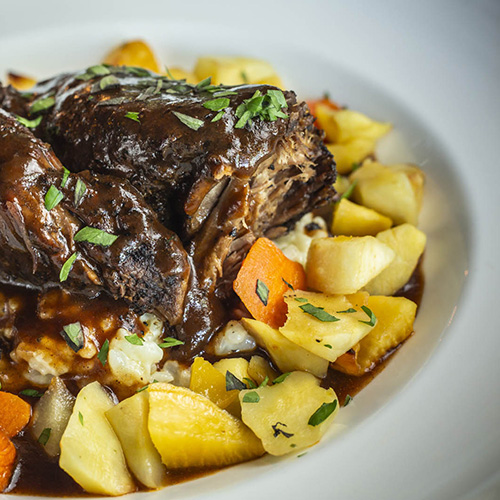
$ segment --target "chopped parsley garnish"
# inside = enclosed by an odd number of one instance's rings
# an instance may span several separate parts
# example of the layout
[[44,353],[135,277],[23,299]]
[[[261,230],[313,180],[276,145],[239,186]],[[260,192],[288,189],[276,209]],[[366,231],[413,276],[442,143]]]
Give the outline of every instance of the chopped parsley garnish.
[[84,423],[84,418],[82,413],[80,412],[79,411],[78,416],[81,426],[82,425],[83,427]]
[[298,455],[297,454],[297,458],[300,458],[306,455],[308,453],[306,452],[303,453]]
[[113,75],[108,75],[106,76],[100,80],[99,85],[99,86],[101,90],[105,90],[108,88],[118,86],[120,83],[117,77]]
[[348,393],[345,398],[343,406],[345,407],[353,400],[352,395],[351,397]]
[[64,197],[61,191],[53,185],[51,185],[45,196],[45,208],[49,211],[56,207],[60,203]]
[[110,69],[106,66],[102,64],[96,65],[90,67],[82,74],[75,77],[75,79],[86,81],[91,79],[97,76],[103,76],[108,75],[111,73]]
[[248,83],[249,81],[248,77],[245,71],[241,71],[240,73],[241,79],[242,79],[244,83]]
[[259,388],[267,386],[269,381],[269,377],[266,375],[264,379],[260,384],[258,387]]
[[38,440],[39,443],[44,446],[46,445],[50,437],[51,433],[51,428],[44,428],[39,437]]
[[222,97],[224,98],[218,98],[207,101],[203,103],[203,107],[212,111],[221,111],[227,108],[230,104],[230,99],[228,98]]
[[357,320],[360,322],[368,325],[374,327],[377,321],[377,319],[375,315],[369,308],[365,306],[361,306],[361,309],[366,313],[369,318],[369,321]]
[[239,379],[233,374],[229,371],[226,371],[226,377],[225,375],[226,385],[226,391],[237,390],[243,390],[247,389],[247,388],[246,384]]
[[348,309],[340,311],[337,311],[338,314],[344,313],[342,314],[349,313],[353,313],[357,312],[356,309],[352,308],[348,308]]
[[215,122],[219,121],[223,116],[224,115],[224,111],[219,111],[211,121],[212,123]]
[[337,406],[337,401],[336,399],[330,403],[323,403],[314,413],[310,418],[307,424],[311,426],[316,426],[320,424],[326,420],[335,410]]
[[63,265],[60,272],[59,276],[60,282],[62,282],[66,281],[72,268],[75,261],[78,257],[79,256],[78,252],[74,252],[66,261]]
[[196,88],[199,89],[203,89],[211,84],[211,76],[208,77],[196,84]]
[[273,384],[278,384],[283,382],[291,373],[292,372],[287,372],[282,374],[275,379],[274,378]]
[[174,346],[183,345],[184,345],[184,342],[180,340],[176,339],[172,337],[167,337],[165,338],[164,338],[162,343],[158,345],[162,348],[169,348]]
[[243,380],[245,381],[248,387],[248,388],[253,389],[257,389],[257,386],[253,380],[249,378],[245,377]]
[[245,403],[257,403],[260,401],[260,397],[258,393],[254,391],[252,391],[244,394],[243,399],[242,401]]
[[74,198],[74,202],[75,206],[79,206],[85,193],[87,189],[87,188],[84,182],[80,179],[78,179],[75,188]]
[[325,322],[335,322],[340,320],[332,315],[328,313],[321,307],[317,307],[309,303],[299,306],[302,311],[314,317],[320,321]]
[[41,112],[46,110],[49,109],[55,105],[55,99],[52,95],[48,97],[40,98],[34,101],[31,105],[29,109],[30,114],[33,114]]
[[19,394],[25,396],[38,398],[43,396],[43,393],[35,389],[25,389],[21,391],[20,390]]
[[132,334],[124,337],[126,341],[128,341],[130,344],[138,346],[142,346],[144,344],[144,340],[141,338],[136,334]]
[[266,306],[268,305],[269,291],[268,287],[267,286],[264,282],[259,279],[257,279],[256,286],[256,293],[262,303]]
[[124,117],[130,119],[139,123],[141,123],[139,117],[139,112],[127,112]]
[[61,183],[61,188],[63,188],[65,187],[69,177],[70,173],[70,171],[64,167],[63,166],[64,171],[63,176]]
[[110,340],[106,339],[103,344],[97,356],[98,359],[104,367],[106,365],[109,349],[109,341]]
[[288,118],[288,115],[281,110],[288,107],[283,92],[279,90],[268,90],[266,94],[262,95],[261,91],[258,89],[250,99],[245,99],[237,108],[235,113],[238,119],[235,128],[243,128],[247,123],[251,123],[253,118],[259,118],[265,121],[274,121],[278,118]]
[[158,383],[158,380],[154,379],[150,384],[148,384],[141,388],[137,389],[137,393],[141,392],[147,389],[151,384]]
[[283,423],[279,422],[275,422],[277,423],[271,426],[274,432],[273,431],[273,435],[276,439],[279,435],[283,435],[286,438],[290,438],[295,434],[282,431],[284,430],[278,427],[280,426],[287,427],[287,425]]
[[63,330],[60,332],[62,337],[64,338],[68,345],[74,352],[77,352],[84,347],[84,336],[82,327],[80,322],[76,322],[63,326]]
[[173,114],[184,124],[193,130],[197,131],[198,129],[204,125],[204,121],[176,111],[172,111]]
[[87,226],[77,232],[74,237],[74,241],[79,242],[86,242],[98,245],[105,247],[112,245],[116,240],[118,236],[108,233],[100,229]]
[[308,299],[303,298],[299,297],[295,297],[295,299],[294,300],[301,303],[307,303],[308,301]]
[[282,277],[283,278],[281,278],[284,283],[285,283],[287,287],[293,291],[295,290],[292,284],[287,281]]
[[332,345],[328,344],[324,344],[324,347],[331,349],[333,348]]
[[222,91],[217,91],[212,95],[215,97],[222,97],[229,96],[238,95],[238,92],[229,90],[220,90]]
[[351,167],[351,171],[354,171],[360,168],[363,165],[359,162],[354,162]]
[[354,181],[344,193],[340,196],[339,201],[343,199],[349,199],[353,192],[356,186],[358,181],[356,180],[354,180]]
[[42,116],[38,116],[38,117],[32,120],[27,119],[17,115],[16,116],[17,121],[28,128],[36,128],[40,123],[42,119]]

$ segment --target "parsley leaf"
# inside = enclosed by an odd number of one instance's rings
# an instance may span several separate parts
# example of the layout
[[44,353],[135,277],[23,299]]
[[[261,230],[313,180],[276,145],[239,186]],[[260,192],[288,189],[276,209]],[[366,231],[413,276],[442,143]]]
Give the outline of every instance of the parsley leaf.
[[105,90],[108,88],[118,86],[120,83],[117,77],[113,75],[108,75],[106,76],[100,80],[99,85],[99,86],[101,90]]
[[81,425],[84,426],[84,418],[82,413],[80,412],[79,411],[78,416],[79,420]]
[[42,119],[42,116],[38,116],[38,117],[32,120],[27,119],[22,117],[18,115],[16,115],[16,117],[17,121],[28,128],[36,128],[40,123]]
[[226,98],[222,97],[224,98],[218,98],[206,101],[207,102],[203,103],[203,107],[212,111],[221,111],[227,108],[230,104],[230,98]]
[[248,388],[253,389],[257,389],[257,386],[253,380],[249,378],[245,377],[244,380],[246,383],[248,387]]
[[343,199],[349,199],[353,192],[358,182],[357,178],[340,197],[339,200],[339,201]]
[[38,439],[38,442],[44,446],[46,445],[50,437],[51,433],[51,428],[44,428],[40,435]]
[[233,374],[229,371],[226,371],[226,377],[225,375],[226,385],[226,391],[237,390],[243,390],[247,389],[247,388],[246,384],[239,379]]
[[323,310],[325,308],[317,307],[309,303],[299,306],[302,311],[314,317],[320,321],[325,322],[334,322],[339,321],[339,319]]
[[141,123],[139,117],[139,112],[127,112],[124,117],[130,119],[139,123]]
[[223,116],[224,115],[224,111],[219,111],[211,121],[212,123],[215,122],[219,121]]
[[268,305],[269,290],[267,286],[264,282],[259,279],[257,279],[256,286],[256,293],[262,303],[266,306]]
[[287,427],[287,425],[283,423],[279,422],[275,422],[277,423],[271,426],[274,432],[273,431],[273,435],[276,439],[280,434],[282,435],[286,438],[290,438],[294,435],[293,433],[289,433],[284,431],[277,426],[280,426]]
[[173,114],[184,124],[193,130],[197,131],[198,129],[204,125],[204,121],[176,111],[172,111]]
[[292,372],[287,372],[282,374],[275,379],[274,378],[273,385],[276,384],[282,383],[291,373]]
[[112,245],[116,240],[118,236],[108,233],[100,229],[87,226],[77,232],[74,237],[74,241],[79,242],[87,242],[105,247]]
[[106,339],[103,344],[97,356],[98,359],[104,367],[106,365],[109,349],[109,341],[110,340]]
[[337,406],[337,401],[336,399],[330,403],[323,403],[315,412],[310,418],[307,424],[311,426],[316,426],[320,424],[326,420],[335,410]]
[[79,206],[85,193],[87,190],[87,188],[84,182],[80,179],[78,179],[75,187],[74,202],[75,206]]
[[361,309],[366,313],[369,318],[369,321],[367,321],[357,320],[360,322],[368,325],[373,327],[376,325],[377,319],[375,315],[369,308],[365,306],[361,306]]
[[353,397],[348,394],[347,394],[345,398],[345,400],[343,406],[346,407],[353,399]]
[[282,277],[281,280],[282,278],[282,280],[290,290],[294,291],[295,290],[292,284],[287,281]]
[[258,393],[254,391],[252,391],[244,394],[243,399],[242,401],[245,403],[257,403],[260,401],[260,397]]
[[45,208],[49,211],[56,207],[60,203],[64,197],[61,191],[53,185],[51,185],[45,196]]
[[338,314],[345,313],[343,314],[348,313],[353,313],[357,312],[356,309],[352,308],[350,308],[345,310],[339,311],[337,311]]
[[38,398],[43,396],[43,392],[41,392],[35,389],[25,389],[21,391],[18,394],[30,397],[36,397]]
[[301,297],[295,297],[295,299],[294,300],[301,303],[307,303],[308,301],[309,300]]
[[64,171],[63,176],[61,183],[61,188],[63,188],[65,187],[69,177],[70,173],[70,171],[64,167],[63,166]]
[[162,343],[159,344],[159,347],[163,348],[167,348],[180,345],[184,345],[184,342],[180,340],[176,339],[172,337],[167,337],[165,338],[164,338]]
[[138,334],[132,334],[134,335],[129,335],[124,337],[126,341],[128,341],[130,344],[138,346],[142,346],[144,344],[144,340],[137,335]]
[[77,352],[84,347],[84,337],[83,330],[79,321],[74,323],[63,326],[63,330],[60,332],[62,337],[64,338],[68,345],[74,352]]
[[46,110],[49,109],[55,105],[55,99],[52,95],[48,97],[40,98],[34,101],[31,105],[29,109],[29,113],[32,114],[38,113]]
[[60,282],[62,282],[66,281],[72,268],[75,261],[78,257],[79,256],[78,252],[74,252],[65,262],[61,268],[61,270],[59,276]]

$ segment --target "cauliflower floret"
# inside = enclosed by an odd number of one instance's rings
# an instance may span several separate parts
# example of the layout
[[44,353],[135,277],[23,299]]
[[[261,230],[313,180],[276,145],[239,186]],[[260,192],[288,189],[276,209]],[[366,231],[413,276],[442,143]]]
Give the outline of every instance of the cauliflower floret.
[[217,334],[214,343],[215,354],[219,356],[224,356],[232,353],[250,351],[254,350],[256,347],[256,343],[253,338],[241,324],[239,321],[231,320],[222,331]]
[[274,243],[282,250],[286,257],[305,266],[306,264],[308,251],[311,243],[314,238],[323,238],[328,236],[327,228],[324,219],[318,216],[314,217],[312,213],[308,213],[301,218],[296,224],[293,230],[281,237],[274,240]]

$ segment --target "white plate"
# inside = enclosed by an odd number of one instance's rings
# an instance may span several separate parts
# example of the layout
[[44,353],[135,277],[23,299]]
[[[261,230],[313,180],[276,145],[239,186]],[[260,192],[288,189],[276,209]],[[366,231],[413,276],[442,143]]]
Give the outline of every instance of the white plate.
[[202,53],[255,55],[272,61],[286,82],[303,96],[317,96],[327,89],[335,100],[395,124],[397,132],[381,146],[381,155],[388,161],[414,160],[424,168],[429,179],[421,225],[430,237],[425,260],[426,290],[416,326],[417,332],[379,377],[342,411],[330,436],[302,457],[277,460],[270,457],[158,492],[136,495],[141,498],[294,499],[305,498],[439,500],[463,498],[500,498],[500,403],[498,354],[500,350],[498,293],[500,252],[498,236],[500,171],[498,148],[500,133],[500,3],[490,2],[473,3],[463,1],[310,2],[290,1],[149,2],[89,0],[78,4],[53,0],[3,3],[0,21],[0,74],[11,68],[40,77],[93,64],[116,42],[142,36],[149,40],[168,64],[190,64]]

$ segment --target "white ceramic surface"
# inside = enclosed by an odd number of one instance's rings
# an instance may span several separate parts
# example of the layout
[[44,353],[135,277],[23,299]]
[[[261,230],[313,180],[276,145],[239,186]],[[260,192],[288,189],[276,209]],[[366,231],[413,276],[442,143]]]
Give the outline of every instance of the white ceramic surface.
[[166,63],[189,65],[203,53],[255,55],[272,61],[288,85],[304,97],[317,96],[328,90],[334,99],[377,118],[393,122],[396,130],[380,147],[380,156],[387,161],[415,161],[426,171],[428,182],[421,224],[429,238],[425,261],[426,290],[416,325],[416,333],[377,379],[342,410],[330,435],[304,456],[273,459],[269,457],[158,492],[136,495],[142,499],[232,499],[236,498],[413,500],[492,499],[500,498],[500,392],[498,388],[500,343],[498,311],[499,252],[498,223],[500,212],[497,191],[500,184],[498,145],[500,133],[500,3],[455,1],[317,2],[283,1],[142,2],[89,0],[81,4],[58,1],[11,3],[0,1],[0,76],[9,68],[41,77],[95,63],[111,47],[122,40],[142,36],[149,40]]

